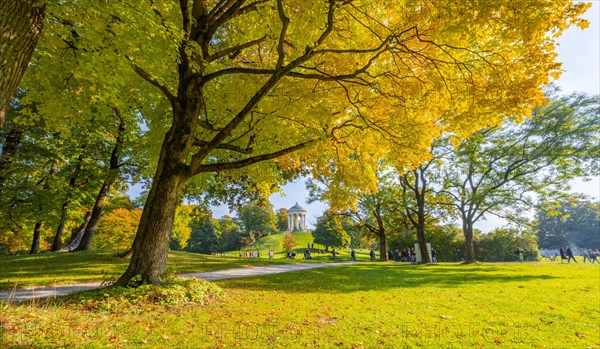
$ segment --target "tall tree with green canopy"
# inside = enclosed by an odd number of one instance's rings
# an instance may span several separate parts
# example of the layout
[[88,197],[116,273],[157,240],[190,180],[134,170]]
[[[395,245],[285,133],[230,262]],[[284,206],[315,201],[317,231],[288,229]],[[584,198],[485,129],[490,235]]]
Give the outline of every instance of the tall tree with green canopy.
[[286,208],[280,208],[276,213],[277,221],[276,225],[278,230],[280,232],[289,230],[288,229],[288,213]]
[[315,243],[323,245],[327,247],[346,247],[350,245],[351,239],[347,232],[344,229],[342,221],[342,216],[326,213],[326,214],[318,218],[315,229],[312,233]]
[[511,219],[519,219],[523,212],[532,207],[534,198],[528,194],[535,193],[546,198],[561,194],[566,191],[570,179],[579,176],[598,175],[600,152],[600,140],[598,136],[600,132],[600,97],[581,94],[574,94],[567,96],[559,96],[549,90],[549,102],[545,105],[536,108],[531,117],[521,124],[509,123],[497,128],[482,130],[459,145],[456,151],[449,151],[444,164],[442,183],[443,188],[442,192],[448,196],[449,202],[460,216],[466,243],[466,261],[472,262],[476,259],[473,247],[473,225],[485,215],[490,214]]
[[406,221],[415,229],[423,263],[431,263],[431,259],[426,244],[426,236],[425,231],[427,226],[434,222],[433,210],[437,207],[433,201],[435,196],[435,191],[432,184],[435,180],[436,171],[441,154],[434,143],[431,150],[432,158],[411,169],[404,169],[404,173],[399,176],[399,184],[402,189],[401,194],[398,201],[402,203],[401,205],[405,210]]
[[[156,165],[156,170],[135,240],[130,265],[116,284],[123,285],[139,274],[143,283],[160,284],[166,265],[170,229],[181,192],[188,181],[218,172],[244,168],[259,183],[278,179],[282,170],[302,167],[314,174],[332,174],[337,184],[331,188],[331,196],[341,200],[344,186],[375,187],[376,159],[389,157],[415,164],[425,157],[431,140],[448,131],[463,137],[482,127],[498,124],[507,115],[524,115],[543,97],[540,88],[559,67],[555,62],[554,39],[571,24],[586,25],[578,18],[588,5],[563,0],[536,4],[495,0],[466,3],[409,2],[402,4],[379,1],[243,1],[184,0],[159,2],[126,1],[97,8],[91,6],[87,17],[106,21],[101,28],[114,36],[107,45],[130,62],[134,72],[160,91],[170,106],[170,115],[160,120],[166,130]],[[85,25],[86,21],[73,21],[75,26]]]
[[399,227],[406,227],[408,223],[404,213],[405,206],[401,206],[401,200],[402,192],[399,185],[394,180],[396,176],[394,172],[390,170],[386,173],[380,173],[378,177],[378,182],[377,191],[369,193],[364,193],[359,195],[357,205],[355,209],[349,211],[348,214],[358,227],[365,229],[368,235],[377,237],[379,241],[379,253],[381,261],[388,261],[388,256],[387,251],[389,246],[388,241],[393,231],[398,230]]
[[572,196],[556,202],[547,202],[537,207],[536,212],[536,223],[534,228],[537,233],[540,248],[551,249],[556,249],[567,246],[572,243],[580,247],[587,248],[600,249],[600,204],[594,202],[588,198],[584,198],[575,196]]
[[256,239],[275,232],[277,228],[276,225],[277,219],[271,203],[267,201],[267,202],[263,204],[248,202],[240,207],[238,209],[238,221],[247,234],[258,233]]

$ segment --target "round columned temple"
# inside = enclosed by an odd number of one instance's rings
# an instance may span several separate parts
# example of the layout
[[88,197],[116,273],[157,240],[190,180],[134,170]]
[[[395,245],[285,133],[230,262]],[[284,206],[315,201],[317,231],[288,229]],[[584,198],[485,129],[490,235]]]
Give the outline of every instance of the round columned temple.
[[306,226],[307,210],[303,208],[296,203],[295,205],[288,209],[288,231],[307,231]]

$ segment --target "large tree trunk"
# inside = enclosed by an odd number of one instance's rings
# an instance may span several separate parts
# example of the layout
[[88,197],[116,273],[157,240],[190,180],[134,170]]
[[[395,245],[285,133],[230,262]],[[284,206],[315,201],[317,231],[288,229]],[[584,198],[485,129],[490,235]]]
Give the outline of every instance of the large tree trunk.
[[44,15],[45,5],[39,5],[42,1],[32,0],[2,0],[0,4],[0,122],[0,129],[1,129],[7,114],[11,101],[18,86],[25,72],[32,55],[42,29]]
[[431,263],[431,261],[429,253],[427,249],[426,241],[425,236],[425,230],[424,213],[423,216],[419,215],[418,220],[417,229],[417,234],[418,242],[421,254],[422,262],[423,263]]
[[75,250],[79,246],[80,242],[91,216],[91,211],[86,211],[83,223],[77,228],[73,229],[70,241],[67,246],[64,247],[59,251],[64,252],[71,252]]
[[475,256],[473,241],[473,223],[468,220],[463,220],[463,231],[465,238],[465,262],[472,263],[476,261]]
[[41,232],[43,224],[43,223],[44,222],[41,221],[37,222],[34,228],[34,231],[32,245],[29,254],[38,254],[39,252],[39,245]]
[[109,182],[108,180],[105,180],[98,194],[93,208],[91,214],[89,221],[85,228],[78,246],[73,250],[80,251],[89,250],[91,247],[91,243],[101,216],[101,213],[105,204],[110,188],[114,181]]
[[416,228],[417,238],[422,260],[422,263],[432,263],[427,248],[425,234],[425,198],[427,186],[427,182],[423,168],[419,168],[414,171],[415,181],[413,189],[415,196],[417,208],[416,215],[417,213],[417,221],[411,220]]
[[380,249],[380,261],[388,261],[387,248],[387,241],[386,234],[381,232],[377,235],[379,235]]
[[[67,196],[67,201],[63,202],[59,225],[55,234],[51,250],[52,252],[56,252],[60,249],[62,242],[62,235],[66,222],[68,210],[69,203],[72,197],[72,193],[70,190]],[[76,187],[76,182],[80,174],[84,158],[82,153],[78,157],[78,162],[76,167],[69,181],[69,189]],[[86,145],[81,147],[82,150],[86,148]]]
[[76,249],[76,251],[90,250],[92,240],[101,217],[102,210],[105,205],[110,189],[118,177],[120,165],[119,166],[120,153],[124,142],[124,138],[126,130],[124,120],[119,112],[115,108],[115,113],[119,116],[120,122],[115,144],[109,162],[109,171],[97,196],[91,215],[89,222],[87,225],[79,246]]
[[65,202],[62,207],[62,210],[59,225],[55,234],[53,242],[51,249],[51,252],[55,252],[59,250],[61,248],[62,242],[62,236],[66,222],[68,203]]
[[117,281],[116,285],[125,286],[134,277],[140,274],[142,284],[153,284],[158,285],[162,284],[161,276],[166,269],[169,241],[172,224],[174,220],[176,208],[179,201],[180,188],[186,182],[184,178],[164,169],[164,163],[159,164],[158,174],[155,178],[143,211],[141,219],[132,248],[132,254],[129,266],[125,273]]

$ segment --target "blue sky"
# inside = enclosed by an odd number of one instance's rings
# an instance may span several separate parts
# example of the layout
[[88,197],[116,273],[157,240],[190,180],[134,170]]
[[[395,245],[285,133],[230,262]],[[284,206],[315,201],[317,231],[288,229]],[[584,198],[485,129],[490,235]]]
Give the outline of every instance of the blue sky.
[[[564,93],[569,93],[577,91],[600,95],[600,2],[596,1],[584,16],[590,22],[590,26],[584,30],[577,28],[570,28],[559,40],[560,45],[557,50],[559,54],[559,61],[563,62],[563,67],[564,72],[561,77],[556,83],[561,87]],[[282,193],[273,194],[270,199],[275,209],[292,207],[296,202],[308,210],[308,217],[307,221],[309,228],[313,228],[317,218],[325,211],[326,207],[323,203],[318,202],[311,204],[307,204],[308,193],[305,187],[304,180],[299,180],[283,187]],[[578,180],[573,183],[574,192],[580,192],[599,199],[600,195],[600,178],[595,178],[587,182]],[[487,220],[478,223],[476,227],[485,232],[504,224],[501,220],[489,216]],[[213,207],[213,215],[218,218],[229,213],[227,206]]]

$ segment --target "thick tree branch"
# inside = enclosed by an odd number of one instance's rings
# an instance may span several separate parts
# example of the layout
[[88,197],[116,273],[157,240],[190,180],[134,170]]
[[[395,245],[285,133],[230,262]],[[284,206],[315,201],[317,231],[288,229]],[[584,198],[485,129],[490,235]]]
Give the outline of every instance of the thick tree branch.
[[192,176],[201,173],[219,172],[222,171],[242,168],[259,162],[275,159],[301,149],[307,147],[321,139],[317,138],[274,152],[250,157],[242,160],[230,162],[223,162],[204,164],[192,164],[190,167],[190,171],[189,175]]
[[176,97],[168,90],[168,88],[163,85],[155,78],[140,67],[136,64],[132,62],[132,67],[137,74],[154,86],[158,88],[169,101],[172,107],[176,109],[177,101]]
[[242,44],[234,46],[212,54],[206,59],[209,61],[213,61],[223,57],[229,55],[233,57],[238,55],[241,51],[247,48],[261,43],[266,40],[266,35],[261,38]]
[[[215,147],[215,149],[229,150],[244,154],[250,154],[254,151],[253,150],[250,143],[246,148],[242,148],[238,146],[228,143],[223,143],[225,144],[220,144]],[[200,140],[196,139],[193,144],[194,146],[201,147],[205,146],[207,142],[205,141]]]
[[278,13],[282,26],[279,37],[277,47],[278,57],[276,65],[276,69],[280,69],[283,65],[285,60],[285,56],[284,47],[285,39],[290,20],[285,14],[283,7],[283,3],[282,0],[277,0],[277,7]]

